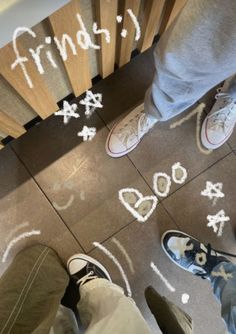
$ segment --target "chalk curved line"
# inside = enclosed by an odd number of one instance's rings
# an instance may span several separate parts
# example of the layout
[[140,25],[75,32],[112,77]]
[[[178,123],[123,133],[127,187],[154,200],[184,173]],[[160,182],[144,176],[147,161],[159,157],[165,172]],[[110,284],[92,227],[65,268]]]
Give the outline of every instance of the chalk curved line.
[[55,202],[52,203],[55,209],[59,210],[58,211],[62,210],[66,210],[67,208],[71,206],[74,200],[74,195],[71,195],[68,201],[65,205],[61,206],[59,205]]
[[[171,186],[171,180],[170,176],[165,173],[160,172],[153,174],[153,188],[155,193],[161,197],[165,197],[169,194]],[[167,182],[166,189],[164,192],[161,192],[159,191],[157,182],[159,177],[161,177],[165,178]]]
[[123,269],[123,268],[115,256],[105,247],[98,242],[93,242],[93,245],[99,249],[113,261],[119,270],[122,277],[125,283],[128,296],[131,297],[132,297],[132,294],[129,282],[127,277]]
[[28,227],[29,226],[29,222],[25,222],[23,223],[18,225],[14,228],[11,230],[6,239],[5,238],[6,243],[8,243],[15,233],[21,229],[25,227]]
[[[184,183],[187,178],[188,175],[187,172],[186,168],[183,167],[180,162],[175,163],[172,167],[172,178],[175,183],[180,184]],[[183,174],[182,178],[181,179],[177,179],[176,176],[176,171],[177,169],[181,169]]]
[[151,261],[150,266],[153,270],[160,278],[164,283],[168,289],[172,292],[175,292],[176,289],[169,283],[167,279],[163,276],[159,270],[153,262],[152,263]]
[[132,260],[131,259],[123,245],[114,237],[113,236],[112,241],[118,248],[124,256],[127,262],[131,272],[132,272],[133,275],[135,272]]
[[198,107],[193,110],[186,116],[179,120],[175,122],[170,125],[170,129],[176,128],[176,127],[181,125],[185,122],[191,118],[196,114],[203,110],[205,108],[205,104],[201,103]]
[[9,253],[11,249],[16,243],[25,238],[35,235],[40,235],[41,233],[41,231],[37,230],[31,230],[33,231],[23,233],[18,236],[15,238],[11,240],[6,249],[2,257],[2,262],[4,263],[6,260]]

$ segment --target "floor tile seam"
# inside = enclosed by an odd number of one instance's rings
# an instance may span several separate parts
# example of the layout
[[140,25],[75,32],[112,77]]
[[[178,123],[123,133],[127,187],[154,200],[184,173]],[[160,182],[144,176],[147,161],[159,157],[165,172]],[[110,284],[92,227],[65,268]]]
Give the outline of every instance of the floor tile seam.
[[73,232],[66,223],[62,217],[57,211],[52,204],[52,203],[49,198],[43,190],[35,178],[31,173],[29,169],[22,159],[19,156],[12,146],[11,148],[13,152],[24,167],[27,172],[36,186],[43,196],[47,201],[49,205],[53,211],[63,224],[70,233],[71,235],[79,245],[85,254],[85,250],[84,248]]

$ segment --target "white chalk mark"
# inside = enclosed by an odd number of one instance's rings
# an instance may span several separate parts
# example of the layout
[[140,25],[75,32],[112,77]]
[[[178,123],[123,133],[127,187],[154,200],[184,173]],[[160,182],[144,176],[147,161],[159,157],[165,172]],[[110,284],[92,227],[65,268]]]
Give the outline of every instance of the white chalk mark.
[[169,194],[171,185],[171,180],[170,176],[165,173],[158,172],[153,175],[153,187],[154,191],[157,195],[161,197],[165,197]]
[[92,115],[96,108],[103,108],[102,101],[102,94],[99,93],[95,94],[92,91],[88,90],[87,89],[85,98],[79,101],[79,102],[81,105],[85,105],[85,115],[89,117],[90,116]]
[[89,34],[80,15],[80,14],[77,13],[76,16],[79,23],[81,27],[81,29],[77,31],[76,38],[77,36],[77,42],[79,46],[83,49],[87,49],[91,48],[96,50],[101,48],[100,47],[100,46],[93,43]]
[[25,222],[23,223],[18,225],[14,228],[11,230],[6,239],[6,243],[8,243],[15,233],[19,231],[21,229],[29,226],[29,222]]
[[198,265],[202,266],[206,264],[207,260],[206,253],[202,252],[203,253],[197,253],[195,257],[195,260]]
[[60,55],[63,61],[66,61],[68,57],[66,45],[67,44],[69,45],[73,55],[77,55],[76,47],[72,40],[72,39],[68,34],[64,33],[61,38],[61,42],[57,37],[54,37],[54,41],[56,45],[58,50],[59,50]]
[[153,270],[160,278],[164,283],[168,289],[172,292],[175,292],[176,290],[168,281],[161,273],[157,267],[152,261],[150,264],[150,265]]
[[[187,177],[187,170],[182,166],[180,162],[175,163],[172,167],[172,178],[174,182],[178,184],[182,184],[186,181]],[[181,175],[182,173],[182,176],[178,177],[178,171]]]
[[36,36],[36,34],[30,29],[26,27],[19,27],[17,28],[16,28],[13,34],[13,49],[15,53],[16,57],[16,58],[15,62],[11,64],[11,68],[13,71],[18,64],[20,66],[25,78],[28,85],[31,89],[34,87],[31,79],[27,72],[26,68],[24,64],[26,62],[30,60],[26,57],[21,57],[18,50],[16,41],[18,33],[26,32],[32,36],[34,39]]
[[216,205],[216,201],[220,198],[222,198],[225,196],[223,192],[222,191],[223,187],[223,183],[218,182],[213,184],[211,181],[207,181],[206,183],[206,187],[202,192],[201,190],[201,195],[209,198],[209,200],[212,200],[213,207],[214,206]]
[[[145,196],[145,197],[137,190],[133,188],[126,188],[119,190],[119,199],[121,202],[130,213],[140,222],[145,222],[151,215],[155,209],[158,202],[157,197],[155,196]],[[136,195],[137,199],[136,198],[136,203],[134,203],[134,207],[131,206],[131,203],[128,203],[126,197],[125,199],[124,194],[128,194],[129,195],[133,194]]]
[[136,273],[135,272],[132,260],[131,259],[123,245],[114,237],[113,236],[112,241],[118,248],[124,256],[127,262],[129,267],[132,274]]
[[102,245],[98,242],[93,242],[93,245],[99,249],[112,260],[117,267],[120,272],[121,275],[125,283],[128,296],[131,297],[132,297],[132,294],[129,282],[127,277],[125,273],[123,268],[117,259],[106,247]]
[[106,43],[108,43],[109,44],[111,40],[110,34],[109,30],[105,29],[98,29],[97,23],[95,21],[93,24],[93,30],[94,34],[102,34],[102,32],[105,36]]
[[52,54],[50,50],[46,51],[46,56],[49,61],[51,64],[53,68],[58,68],[58,67],[54,59],[53,58]]
[[187,304],[189,300],[190,296],[186,293],[183,293],[181,297],[181,300],[183,304]]
[[41,62],[41,58],[40,55],[41,51],[44,47],[44,45],[40,45],[36,47],[36,50],[35,50],[31,48],[29,48],[29,52],[30,52],[33,59],[37,68],[39,73],[42,74],[46,73],[45,72]]
[[141,31],[139,23],[137,19],[132,10],[133,9],[127,9],[127,11],[131,18],[135,27],[136,31],[135,37],[135,41],[138,41],[140,39],[141,35]]
[[221,277],[225,279],[226,282],[229,278],[233,278],[233,274],[231,273],[226,273],[224,268],[222,264],[219,269],[221,270],[218,272],[212,271],[211,274],[213,277]]
[[95,127],[91,127],[83,126],[83,127],[82,131],[78,132],[77,134],[78,136],[83,137],[83,141],[90,141],[95,137],[96,133],[96,129]]
[[121,15],[118,15],[116,18],[117,22],[120,23],[122,22],[123,18]]
[[175,122],[170,125],[170,129],[172,129],[176,128],[176,127],[181,125],[190,119],[196,114],[200,112],[205,108],[205,104],[202,103],[193,110],[189,113],[188,114],[188,115],[179,120]]
[[3,263],[6,262],[7,257],[12,247],[18,242],[23,239],[30,237],[34,235],[40,235],[41,233],[41,231],[37,230],[33,230],[29,232],[25,232],[21,234],[15,238],[11,240],[3,254],[2,261]]
[[59,211],[65,210],[69,208],[72,204],[74,200],[74,195],[71,195],[68,201],[65,205],[61,206],[59,205],[55,202],[52,203],[55,209]]
[[127,36],[127,30],[126,29],[122,29],[121,33],[121,37],[126,38]]
[[71,117],[78,118],[80,117],[79,113],[76,113],[76,111],[78,108],[77,104],[72,104],[72,105],[67,102],[69,101],[64,100],[63,103],[63,109],[60,110],[54,113],[55,116],[63,116],[63,120],[64,124],[68,124],[68,123],[71,118]]
[[[227,216],[225,216],[225,212],[224,210],[220,210],[216,215],[208,215],[207,218],[208,222],[207,226],[210,227],[212,227],[215,233],[217,233],[217,236],[222,236],[223,230],[223,229],[225,222],[231,221],[229,220],[231,219]],[[219,227],[216,225],[219,224]]]

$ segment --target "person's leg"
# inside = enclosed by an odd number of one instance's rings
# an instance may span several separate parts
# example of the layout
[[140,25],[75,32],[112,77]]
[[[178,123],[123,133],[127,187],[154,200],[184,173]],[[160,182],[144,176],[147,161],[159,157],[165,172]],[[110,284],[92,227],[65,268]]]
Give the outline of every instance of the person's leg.
[[152,83],[146,94],[144,106],[144,110],[135,109],[117,124],[112,128],[106,142],[106,148],[107,154],[113,157],[120,157],[132,151],[139,143],[142,138],[157,121],[165,121],[175,116],[184,111],[212,88],[227,78],[236,73],[236,64],[235,60],[236,54],[236,27],[235,22],[236,8],[236,4],[235,0],[188,0],[186,4],[178,16],[163,35],[158,43],[154,53],[154,57],[156,70]]
[[0,279],[0,334],[11,333],[22,333],[26,334],[31,333],[39,334],[44,333],[48,333],[55,319],[56,314],[67,285],[68,285],[69,277],[58,256],[53,250],[43,245],[36,245],[25,249],[16,256],[9,267]]
[[226,324],[229,333],[236,333],[236,265],[232,263],[223,262],[214,267],[210,277],[213,290],[215,295],[221,304],[221,314]]
[[83,323],[86,329],[86,334],[109,334],[113,333],[118,334],[150,334],[151,331],[142,316],[135,303],[132,299],[125,296],[122,288],[112,283],[109,274],[101,263],[90,257],[82,254],[78,254],[69,259],[68,264],[68,270],[76,282],[80,291],[80,300],[78,304],[78,307],[82,323]]
[[171,261],[183,269],[203,278],[210,280],[212,285],[214,294],[221,301],[221,313],[230,334],[236,333],[236,265],[232,263],[218,251],[213,250],[210,245],[205,245],[187,234],[179,231],[166,231],[162,237],[162,248]]

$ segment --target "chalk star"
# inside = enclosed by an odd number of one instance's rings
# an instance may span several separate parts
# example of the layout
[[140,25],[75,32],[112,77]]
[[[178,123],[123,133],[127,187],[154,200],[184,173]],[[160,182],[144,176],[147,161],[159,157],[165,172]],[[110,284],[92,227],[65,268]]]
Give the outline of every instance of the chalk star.
[[92,127],[83,126],[83,127],[82,131],[78,132],[77,136],[83,137],[83,140],[86,141],[90,141],[95,137],[96,133],[96,128]]
[[91,116],[93,112],[94,112],[96,108],[103,108],[103,105],[101,104],[102,100],[102,94],[98,93],[97,94],[93,94],[93,92],[89,90],[87,90],[86,93],[86,97],[78,102],[81,103],[79,104],[85,105],[85,115],[90,116]]
[[[224,210],[220,210],[216,215],[208,215],[207,218],[208,222],[207,226],[210,227],[212,227],[215,233],[217,233],[217,236],[221,236],[222,234],[223,229],[225,222],[229,221],[231,219],[227,216],[225,216],[225,212]],[[216,225],[219,224],[219,226]]]
[[232,273],[226,273],[224,268],[222,264],[220,268],[219,267],[220,271],[218,272],[213,271],[211,274],[212,276],[217,277],[223,277],[226,281],[230,278],[234,278],[233,277]]
[[63,120],[64,124],[68,124],[69,121],[71,117],[78,118],[80,117],[79,113],[76,113],[77,108],[78,108],[77,104],[74,104],[70,105],[67,100],[63,101],[63,109],[60,110],[54,113],[54,115],[59,116],[63,116]]
[[206,183],[206,187],[202,192],[201,190],[201,195],[204,196],[208,197],[211,200],[213,200],[213,205],[215,205],[218,198],[222,198],[225,196],[223,192],[222,191],[223,185],[224,184],[219,182],[214,184],[212,182],[208,181]]

